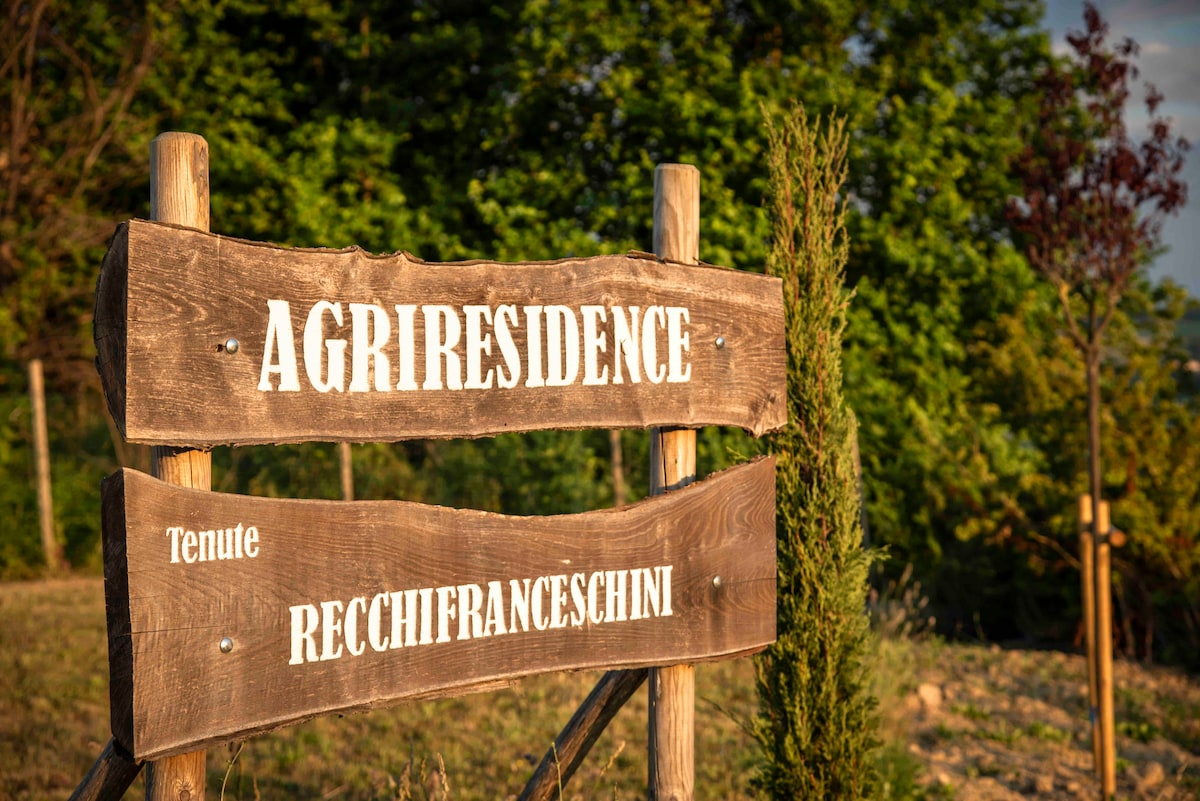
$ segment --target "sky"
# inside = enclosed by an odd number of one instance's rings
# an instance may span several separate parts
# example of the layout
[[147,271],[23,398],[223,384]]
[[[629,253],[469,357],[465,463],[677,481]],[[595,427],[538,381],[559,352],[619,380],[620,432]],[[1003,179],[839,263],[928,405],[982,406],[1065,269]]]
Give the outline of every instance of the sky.
[[[1139,45],[1140,53],[1134,62],[1139,70],[1139,83],[1151,82],[1166,96],[1159,113],[1173,120],[1172,132],[1187,138],[1191,144],[1184,167],[1184,179],[1188,184],[1189,202],[1177,216],[1168,218],[1163,228],[1163,241],[1171,250],[1151,264],[1150,275],[1155,278],[1169,276],[1187,289],[1193,297],[1200,298],[1200,0],[1094,0],[1094,4],[1109,25],[1108,42],[1115,43],[1128,36]],[[1068,31],[1083,29],[1083,0],[1046,0],[1046,26],[1052,32],[1055,52],[1063,53],[1070,51],[1064,37]],[[1132,139],[1140,138],[1147,130],[1144,103],[1140,96],[1127,106],[1127,127]]]

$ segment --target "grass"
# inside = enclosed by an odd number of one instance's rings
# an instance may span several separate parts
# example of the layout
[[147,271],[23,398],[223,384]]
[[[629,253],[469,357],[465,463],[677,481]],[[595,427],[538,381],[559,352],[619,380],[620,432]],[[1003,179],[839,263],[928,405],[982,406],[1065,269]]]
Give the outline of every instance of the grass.
[[[535,676],[501,691],[311,721],[207,752],[207,786],[209,799],[390,799],[397,801],[510,798],[519,792],[557,733],[595,683],[597,672]],[[899,627],[878,626],[872,690],[880,702],[881,798],[911,801],[969,796],[970,787],[1008,762],[979,763],[965,773],[933,776],[915,749],[955,751],[983,746],[989,753],[1002,746],[1033,754],[1060,749],[1088,754],[1087,742],[1072,740],[1086,728],[1080,661],[1052,653],[1022,655],[1028,668],[1005,668],[999,648],[944,644],[914,628],[908,615]],[[0,583],[0,799],[19,801],[67,797],[93,763],[109,736],[103,584],[95,578],[73,578],[36,583]],[[757,711],[752,663],[744,659],[698,666],[696,686],[696,799],[728,799],[749,797],[758,748],[743,726]],[[1122,744],[1169,740],[1193,755],[1174,772],[1173,785],[1200,796],[1200,697],[1195,678],[1163,670],[1151,674],[1118,664],[1117,713]],[[646,775],[646,694],[643,688],[621,712],[560,796],[567,800],[644,798]],[[918,726],[917,686],[931,680],[958,687],[942,706],[949,719]],[[1069,714],[1054,719],[1005,718],[1020,697],[1057,705]],[[127,798],[143,796],[140,778]],[[986,688],[986,694],[965,693],[969,686]],[[1006,676],[1020,683],[996,684]],[[1061,682],[1045,678],[1063,673]]]
[[[389,709],[321,718],[207,752],[207,792],[209,799],[498,799],[517,795],[558,732],[599,678],[598,672],[552,674],[525,679],[509,689],[427,703],[403,704]],[[74,578],[38,583],[0,584],[0,798],[18,801],[66,797],[78,785],[109,738],[103,583],[97,579]],[[750,659],[698,665],[696,681],[696,798],[731,799],[749,796],[756,746],[741,724],[753,715],[757,705]],[[632,799],[646,795],[646,692],[643,687],[617,716],[562,794],[562,798]],[[143,796],[140,777],[127,798]]]

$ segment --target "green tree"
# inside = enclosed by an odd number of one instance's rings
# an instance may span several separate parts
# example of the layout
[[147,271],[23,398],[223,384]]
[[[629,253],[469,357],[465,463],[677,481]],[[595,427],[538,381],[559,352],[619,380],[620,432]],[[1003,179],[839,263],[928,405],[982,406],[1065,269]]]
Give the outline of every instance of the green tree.
[[[19,268],[21,292],[6,290],[5,303],[41,341],[70,341],[81,376],[91,355],[88,316],[99,244],[118,218],[146,213],[145,143],[160,129],[194,130],[208,138],[212,155],[213,229],[221,233],[290,244],[410,251],[424,258],[539,258],[649,248],[653,165],[660,161],[689,161],[702,170],[702,258],[746,269],[763,269],[771,228],[760,203],[766,188],[762,106],[777,114],[799,97],[813,113],[840,110],[851,134],[847,181],[848,281],[858,291],[846,332],[846,392],[859,418],[871,535],[901,561],[915,561],[935,600],[961,623],[981,612],[987,630],[1013,634],[1007,605],[993,602],[1029,574],[1022,554],[1006,548],[985,487],[1014,488],[1047,457],[1018,440],[985,346],[1003,337],[999,322],[1043,302],[1044,289],[1003,235],[1002,206],[1015,187],[1004,161],[1022,145],[1017,131],[1037,105],[1033,77],[1050,52],[1035,0],[872,4],[861,0],[679,3],[671,0],[558,3],[289,2],[269,4],[248,0],[174,0],[124,5],[62,2],[54,13],[80,35],[75,52],[96,72],[149,42],[156,57],[129,105],[123,135],[112,138],[96,164],[110,188],[85,197],[99,238],[61,240],[78,257],[35,247]],[[596,431],[554,435],[361,447],[363,491],[516,511],[544,503],[556,511],[608,504],[611,495],[595,466],[608,457],[608,441]],[[324,445],[217,453],[217,480],[242,489],[319,496],[336,494]],[[706,431],[705,470],[750,447],[739,433]],[[73,162],[48,148],[29,174],[71,169]],[[73,103],[44,85],[46,121]],[[499,455],[513,450],[552,454],[565,461],[541,469],[536,458]],[[642,448],[640,433],[626,432],[626,447]],[[641,455],[628,455],[629,470],[644,470]],[[5,362],[4,375],[24,375],[14,362]],[[77,419],[98,428],[95,410]],[[1049,590],[1030,580],[1031,599]]]
[[855,424],[842,393],[842,337],[850,295],[842,283],[848,254],[844,208],[839,199],[846,176],[847,135],[843,119],[812,125],[801,107],[777,124],[769,122],[770,207],[774,230],[768,272],[783,279],[788,371],[788,426],[768,440],[777,461],[777,558],[778,562],[777,641],[755,660],[761,708],[754,729],[765,753],[757,785],[774,799],[870,798],[877,780],[872,753],[876,720],[865,676],[869,625],[864,611],[869,560],[862,548],[860,507],[854,454]]
[[998,635],[1017,634],[1009,613],[1013,574],[1021,569],[1021,556],[997,546],[980,508],[982,482],[1018,482],[1032,455],[1012,446],[990,365],[975,351],[998,335],[997,320],[1015,312],[1028,291],[1038,291],[1032,271],[1003,235],[1005,203],[1017,186],[1005,162],[1024,145],[1014,122],[1031,117],[1036,101],[1035,73],[1051,54],[1037,3],[897,3],[876,6],[863,30],[855,84],[869,94],[868,115],[850,120],[854,130],[848,187],[854,202],[848,219],[851,247],[847,276],[857,292],[847,328],[846,392],[858,419],[871,541],[888,546],[894,571],[912,561],[945,630],[976,632],[976,622]]

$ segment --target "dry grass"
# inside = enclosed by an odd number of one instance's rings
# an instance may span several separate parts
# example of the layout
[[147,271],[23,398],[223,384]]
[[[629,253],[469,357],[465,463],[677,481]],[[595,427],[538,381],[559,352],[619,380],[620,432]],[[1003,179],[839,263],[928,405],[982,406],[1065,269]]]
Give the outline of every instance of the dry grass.
[[[945,644],[914,631],[891,631],[881,642],[874,673],[881,708],[886,797],[900,799],[956,798],[965,801],[1029,797],[1073,799],[1093,797],[1082,658],[1067,654]],[[208,752],[209,799],[503,799],[517,794],[562,725],[598,679],[597,673],[536,676],[504,691],[317,720]],[[0,800],[60,799],[68,797],[108,739],[107,669],[102,584],[98,579],[80,578],[37,583],[0,584]],[[1200,796],[1200,682],[1176,672],[1117,663],[1117,709],[1121,796],[1136,798],[1185,799]],[[696,798],[729,799],[748,797],[757,746],[738,725],[756,712],[752,665],[746,659],[698,667],[696,722]],[[622,711],[562,795],[566,799],[629,799],[645,797],[646,695],[642,689]],[[1146,784],[1152,762],[1164,768],[1161,782]],[[921,699],[922,687],[942,700],[933,708]],[[126,797],[141,798],[137,785]]]
[[[598,679],[599,673],[551,674],[527,679],[508,690],[312,721],[208,752],[208,797],[218,799],[497,799],[516,795],[557,733]],[[41,583],[0,584],[0,799],[65,799],[86,773],[108,738],[107,663],[102,582],[97,579],[71,579]],[[752,667],[747,659],[700,666],[697,672],[696,747],[697,799],[733,799],[747,796],[755,746],[733,718],[747,719],[755,710]],[[646,694],[643,688],[620,713],[562,795],[567,799],[644,797],[646,770]],[[134,788],[126,797],[142,797],[142,789]]]

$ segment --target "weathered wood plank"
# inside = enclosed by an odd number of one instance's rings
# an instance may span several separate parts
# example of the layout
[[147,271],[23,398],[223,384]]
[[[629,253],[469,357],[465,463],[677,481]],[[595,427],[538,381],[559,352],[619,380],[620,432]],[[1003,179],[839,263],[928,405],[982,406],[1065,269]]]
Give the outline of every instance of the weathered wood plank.
[[710,659],[757,650],[773,640],[775,615],[774,462],[765,458],[724,472],[686,489],[626,507],[565,516],[517,517],[400,502],[283,500],[200,492],[172,486],[128,469],[111,476],[102,487],[113,736],[138,759],[154,758],[270,729],[322,714],[408,699],[460,694],[520,676],[567,669],[635,667]]
[[[695,781],[694,760],[694,665],[685,664],[651,668],[648,678],[648,736],[649,754],[647,794],[650,801],[693,801]],[[687,264],[698,260],[700,224],[700,173],[694,166],[682,164],[659,164],[654,172],[654,220],[653,233],[655,252],[663,257]],[[650,495],[655,496],[692,484],[696,479],[696,431],[689,429],[653,429],[650,444]]]
[[423,263],[405,254],[375,257],[361,250],[291,250],[136,219],[120,225],[106,257],[98,286],[95,331],[99,369],[111,412],[129,442],[183,446],[305,441],[368,441],[492,435],[509,431],[562,428],[734,425],[759,434],[785,424],[785,365],[781,287],[778,279],[723,268],[669,265],[649,256],[625,255],[515,264],[489,262]]

